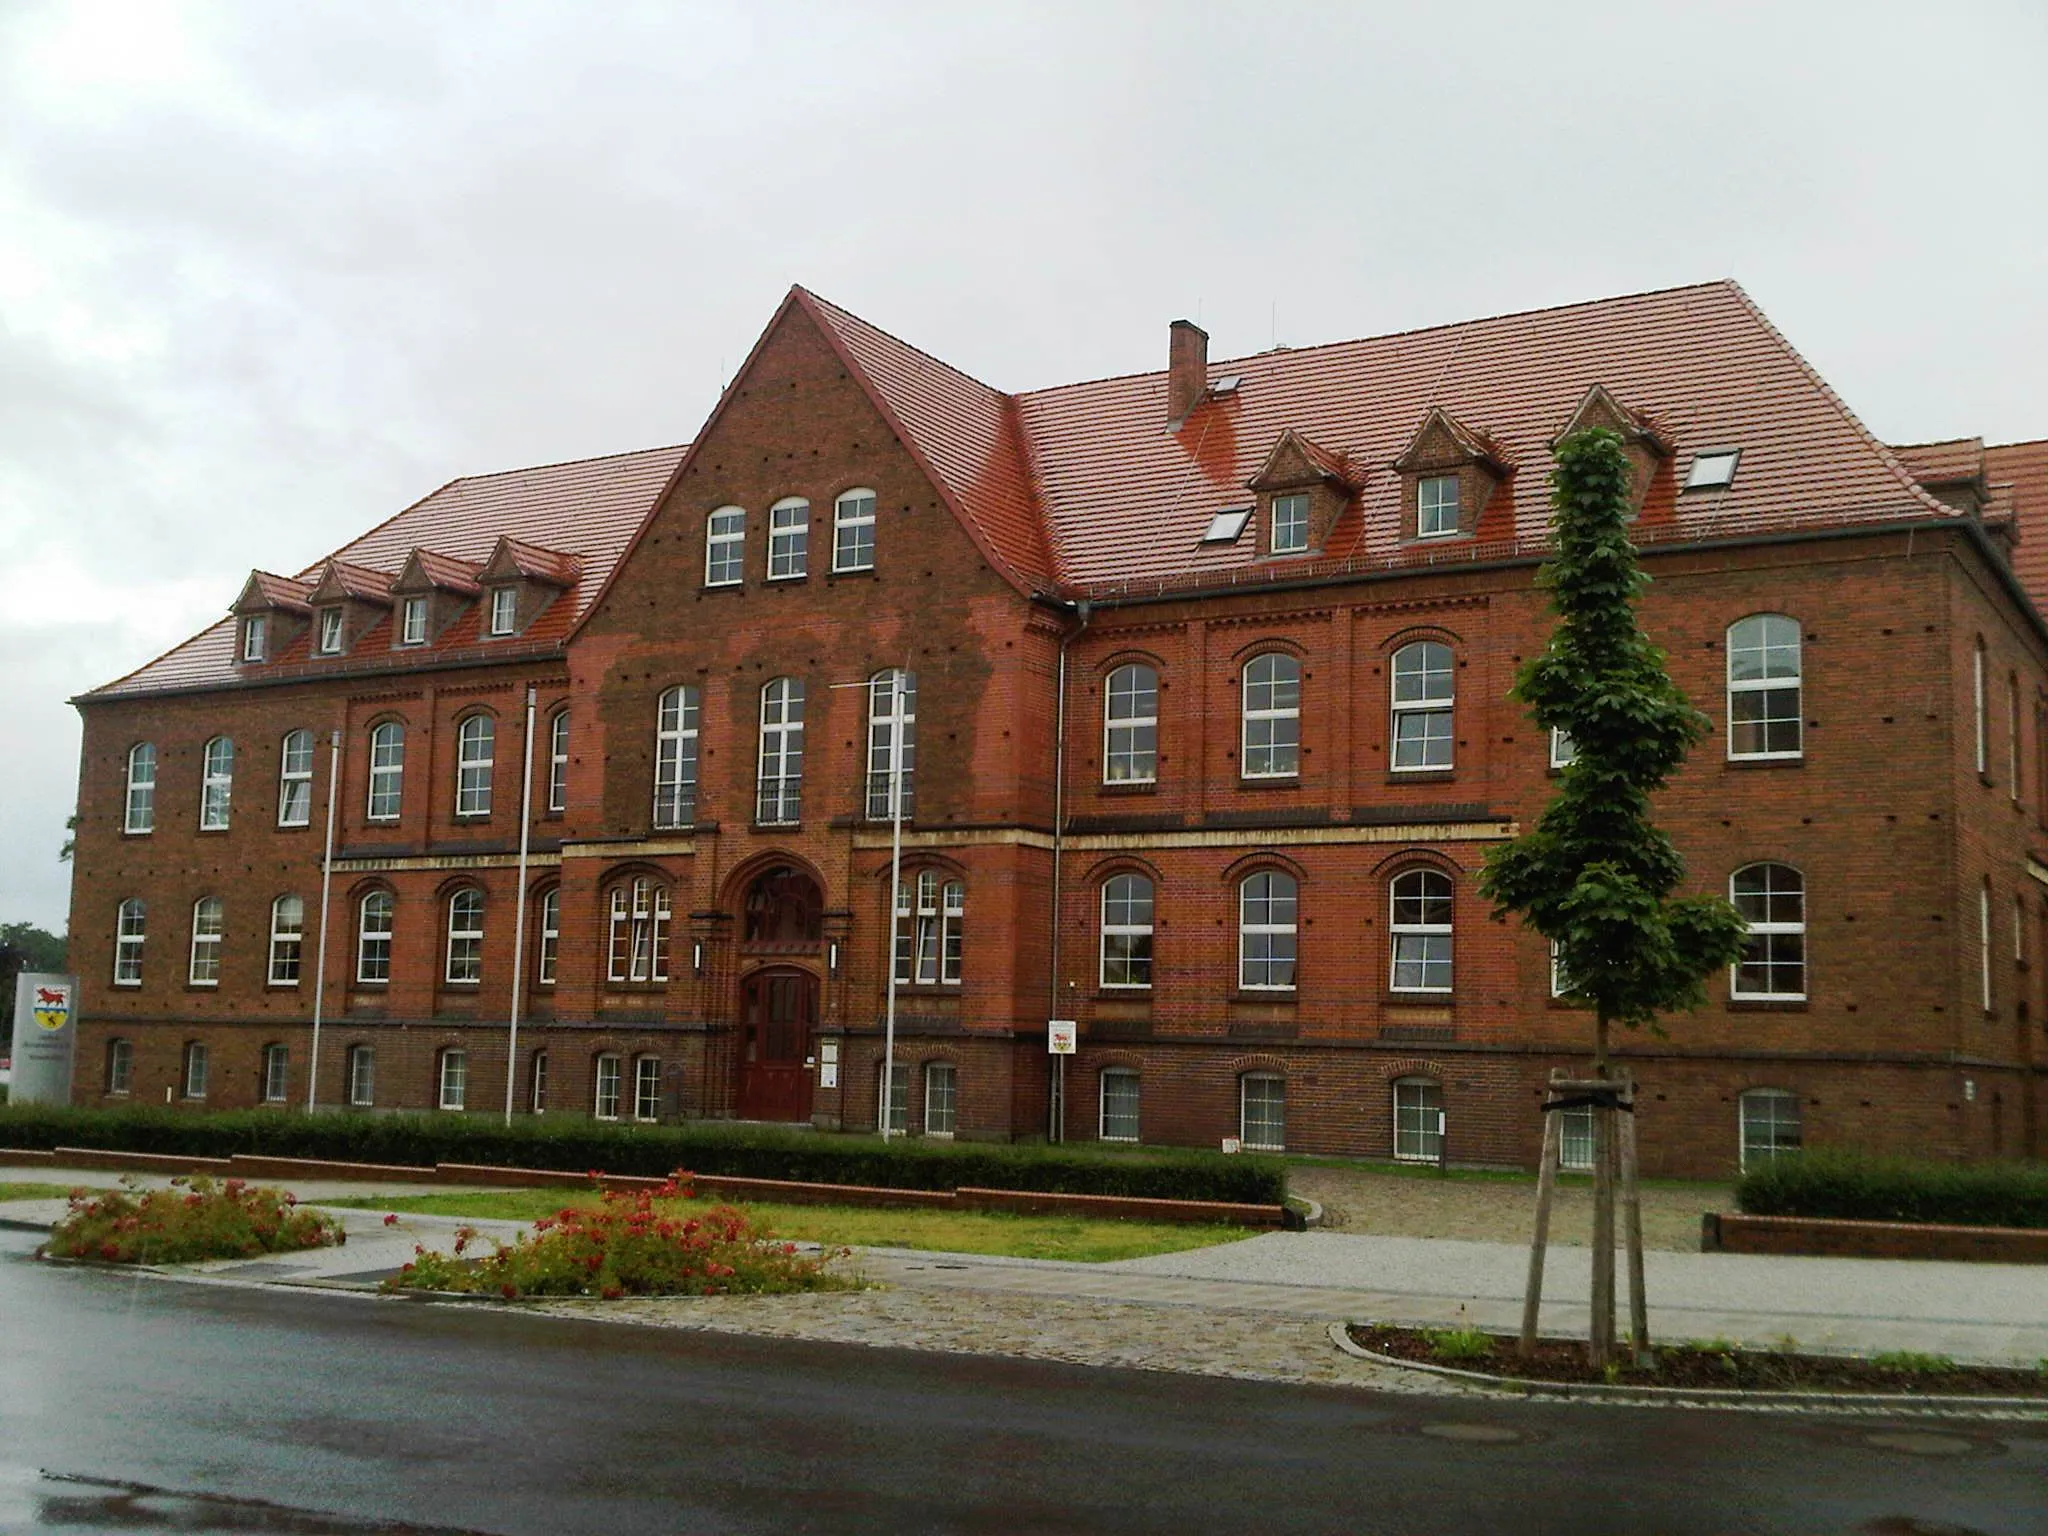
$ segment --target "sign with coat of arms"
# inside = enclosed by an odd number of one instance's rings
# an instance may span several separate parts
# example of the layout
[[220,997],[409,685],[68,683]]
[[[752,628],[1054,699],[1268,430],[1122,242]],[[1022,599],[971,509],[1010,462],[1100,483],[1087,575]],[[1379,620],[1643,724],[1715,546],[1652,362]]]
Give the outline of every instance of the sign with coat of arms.
[[16,980],[13,1057],[9,1098],[12,1103],[68,1104],[71,1094],[76,1031],[75,1014],[76,978],[70,975],[23,973]]

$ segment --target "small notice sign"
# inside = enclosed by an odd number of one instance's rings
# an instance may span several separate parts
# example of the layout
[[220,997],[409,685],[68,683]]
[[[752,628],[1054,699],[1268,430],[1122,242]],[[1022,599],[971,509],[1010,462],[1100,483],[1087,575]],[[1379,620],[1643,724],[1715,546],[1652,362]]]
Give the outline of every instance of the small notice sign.
[[1071,1055],[1076,1053],[1078,1035],[1078,1022],[1070,1020],[1051,1020],[1048,1024],[1048,1051],[1054,1055]]

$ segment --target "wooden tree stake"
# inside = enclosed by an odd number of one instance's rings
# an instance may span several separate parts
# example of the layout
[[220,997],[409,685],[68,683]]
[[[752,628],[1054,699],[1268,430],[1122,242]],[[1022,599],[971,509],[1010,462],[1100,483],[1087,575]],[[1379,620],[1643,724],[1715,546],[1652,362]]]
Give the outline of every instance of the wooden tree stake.
[[[1536,1345],[1549,1226],[1555,1186],[1561,1128],[1558,1113],[1545,1109],[1535,1221],[1531,1247],[1519,1346],[1520,1353],[1525,1357],[1533,1354]],[[1554,1068],[1551,1074],[1553,1086],[1564,1074]]]

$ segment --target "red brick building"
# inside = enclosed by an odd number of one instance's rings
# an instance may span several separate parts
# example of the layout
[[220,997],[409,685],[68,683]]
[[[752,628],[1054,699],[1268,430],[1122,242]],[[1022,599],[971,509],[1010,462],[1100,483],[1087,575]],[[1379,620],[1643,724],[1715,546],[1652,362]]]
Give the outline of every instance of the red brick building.
[[[1538,813],[1561,754],[1506,696],[1518,661],[1543,645],[1548,443],[1576,424],[1619,429],[1635,464],[1646,625],[1715,729],[1659,803],[1698,888],[1728,891],[1754,922],[1749,954],[1696,1012],[1622,1046],[1645,1089],[1644,1159],[1652,1172],[1716,1174],[1787,1145],[1850,1142],[1953,1157],[2039,1152],[2048,917],[2048,634],[2034,605],[2048,572],[2048,444],[1878,443],[1734,286],[1721,283],[1211,364],[1199,329],[1174,325],[1166,371],[1003,395],[806,292],[793,289],[692,445],[455,481],[296,577],[255,573],[220,624],[86,697],[72,936],[81,985],[81,1101],[501,1111],[529,1112],[786,1120],[854,1130],[876,1124],[888,975],[896,970],[897,1118],[913,1134],[1132,1140],[1524,1165],[1536,1157],[1540,1084],[1585,1049],[1586,1017],[1557,996],[1541,938],[1491,919],[1473,884],[1484,851]],[[902,768],[902,879],[891,945],[891,791]],[[1046,1019],[1078,1020],[1079,1052],[1052,1071]],[[330,813],[336,847],[322,919],[322,848]]]

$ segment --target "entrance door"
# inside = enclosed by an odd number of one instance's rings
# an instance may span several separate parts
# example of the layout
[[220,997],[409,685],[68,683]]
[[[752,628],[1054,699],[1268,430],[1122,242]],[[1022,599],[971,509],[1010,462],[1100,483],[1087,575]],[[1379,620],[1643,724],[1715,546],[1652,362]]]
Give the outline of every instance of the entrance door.
[[805,1063],[817,1017],[817,981],[809,973],[795,970],[766,971],[748,977],[742,985],[740,1075],[736,1106],[738,1118],[749,1120],[807,1121],[811,1112],[811,1076]]

